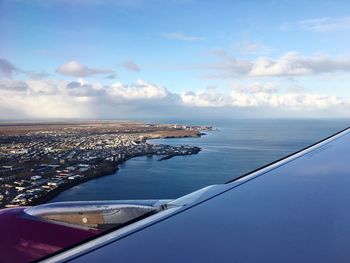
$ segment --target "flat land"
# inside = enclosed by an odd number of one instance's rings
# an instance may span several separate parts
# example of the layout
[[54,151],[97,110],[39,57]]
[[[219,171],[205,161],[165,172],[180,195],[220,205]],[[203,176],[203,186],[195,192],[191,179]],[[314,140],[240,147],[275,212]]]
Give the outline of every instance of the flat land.
[[60,192],[73,186],[94,178],[115,173],[118,169],[118,165],[134,157],[148,155],[160,156],[162,161],[176,156],[197,154],[201,149],[197,147],[186,145],[175,146],[151,143],[147,139],[166,138],[198,137],[202,135],[201,131],[211,130],[211,126],[193,126],[174,124],[154,124],[125,121],[77,121],[73,122],[0,123],[0,208],[5,206],[9,207],[23,205],[39,204],[48,200]]

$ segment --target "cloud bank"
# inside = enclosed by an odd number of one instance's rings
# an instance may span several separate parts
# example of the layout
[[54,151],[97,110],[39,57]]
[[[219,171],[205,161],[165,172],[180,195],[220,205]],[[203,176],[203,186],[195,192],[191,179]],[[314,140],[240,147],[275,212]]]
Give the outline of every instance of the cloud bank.
[[31,78],[26,80],[15,79],[11,78],[16,71],[21,72],[23,76],[30,77],[29,71],[20,71],[7,60],[1,59],[0,96],[0,107],[1,119],[15,118],[126,118],[144,116],[166,117],[173,116],[181,117],[190,114],[196,114],[201,117],[212,114],[229,116],[241,111],[270,114],[281,117],[280,112],[287,113],[293,116],[317,116],[321,111],[346,117],[350,117],[350,99],[346,97],[335,96],[328,94],[307,92],[301,87],[287,87],[275,82],[260,81],[259,76],[302,76],[308,74],[318,74],[326,72],[345,71],[350,70],[349,61],[345,58],[340,59],[321,56],[304,57],[296,53],[288,53],[277,59],[265,58],[259,58],[253,61],[235,59],[224,53],[220,56],[222,64],[206,66],[206,69],[222,74],[237,75],[254,77],[249,84],[232,84],[223,89],[211,86],[199,90],[185,89],[181,92],[172,92],[166,87],[140,79],[129,85],[120,81],[107,84],[100,81],[87,81],[87,77],[102,74],[102,79],[116,74],[109,69],[91,68],[74,61],[69,62],[59,67],[58,71],[62,74],[76,78],[75,80],[53,79],[45,79],[46,75],[37,77],[34,70]]
[[231,107],[248,108],[252,107],[259,108],[270,108],[278,110],[293,110],[297,111],[310,110],[316,110],[327,109],[345,106],[349,109],[350,104],[350,100],[342,98],[336,96],[324,95],[309,94],[289,93],[279,94],[262,91],[254,92],[233,91],[227,94],[218,92],[218,91],[211,89],[207,89],[196,92],[184,92],[181,97],[183,102],[188,105],[192,105],[200,107]]
[[172,93],[165,87],[140,80],[130,84],[118,82],[111,85],[104,85],[98,82],[87,82],[81,78],[76,81],[54,80],[30,80],[26,81],[0,80],[0,99],[1,111],[7,115],[1,118],[14,115],[18,118],[101,118],[112,117],[117,118],[135,116],[142,114],[147,114],[155,116],[172,116],[177,113],[184,114],[196,112],[200,115],[201,109],[229,109],[233,112],[237,109],[262,109],[272,111],[286,110],[305,116],[305,111],[312,113],[322,110],[334,110],[341,109],[347,117],[350,110],[350,99],[324,94],[301,93],[288,91],[283,93],[276,83],[263,83],[255,82],[245,86],[234,86],[223,92],[213,86],[199,91],[185,91],[180,94]]
[[336,58],[323,55],[304,56],[296,52],[289,52],[277,58],[259,57],[254,60],[244,60],[235,58],[224,52],[219,54],[219,62],[209,64],[193,65],[192,68],[209,71],[209,76],[218,77],[235,77],[239,76],[256,77],[280,77],[299,76],[316,75],[326,73],[343,72],[350,73],[350,57],[336,57]]

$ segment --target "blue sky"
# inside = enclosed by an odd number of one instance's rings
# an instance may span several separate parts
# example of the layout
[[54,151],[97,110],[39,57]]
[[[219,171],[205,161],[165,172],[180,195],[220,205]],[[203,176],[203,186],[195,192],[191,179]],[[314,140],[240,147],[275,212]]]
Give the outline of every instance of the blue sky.
[[118,118],[122,117],[131,118],[183,114],[190,110],[198,116],[202,114],[257,117],[350,117],[350,93],[348,85],[350,78],[350,1],[239,1],[153,0],[45,0],[0,0],[0,91],[2,99],[0,106],[0,118],[54,118],[65,117]]

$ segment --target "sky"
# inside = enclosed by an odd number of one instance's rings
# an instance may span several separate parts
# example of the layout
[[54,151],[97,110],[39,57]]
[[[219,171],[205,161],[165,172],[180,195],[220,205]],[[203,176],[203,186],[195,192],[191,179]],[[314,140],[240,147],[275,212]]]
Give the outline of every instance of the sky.
[[302,1],[268,0],[264,1],[182,0],[0,0],[0,119],[37,119],[82,118],[90,119],[195,118],[284,118],[292,117],[329,118],[350,117],[350,1]]

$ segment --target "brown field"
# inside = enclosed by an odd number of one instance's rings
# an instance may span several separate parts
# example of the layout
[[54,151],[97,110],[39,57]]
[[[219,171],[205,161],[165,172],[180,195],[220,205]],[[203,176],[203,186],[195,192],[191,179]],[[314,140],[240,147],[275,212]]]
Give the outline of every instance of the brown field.
[[49,122],[27,123],[0,123],[0,135],[24,135],[29,133],[42,132],[72,132],[76,133],[80,132],[103,133],[149,133],[151,138],[170,137],[177,137],[194,136],[199,135],[197,131],[184,130],[171,128],[167,125],[151,125],[140,122],[122,121],[76,121],[74,122]]
[[168,130],[164,131],[155,131],[149,134],[149,138],[151,139],[160,138],[171,138],[190,137],[196,137],[200,135],[198,131],[190,130]]
[[0,123],[0,135],[15,135],[26,134],[30,132],[49,131],[94,131],[99,132],[97,131],[115,130],[119,131],[131,129],[133,130],[136,129],[136,130],[146,126],[145,124],[140,123],[136,122],[116,121],[77,121],[75,122],[56,122],[22,123]]

